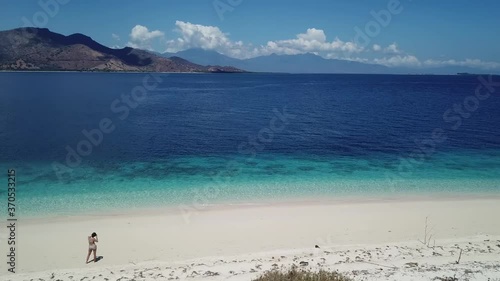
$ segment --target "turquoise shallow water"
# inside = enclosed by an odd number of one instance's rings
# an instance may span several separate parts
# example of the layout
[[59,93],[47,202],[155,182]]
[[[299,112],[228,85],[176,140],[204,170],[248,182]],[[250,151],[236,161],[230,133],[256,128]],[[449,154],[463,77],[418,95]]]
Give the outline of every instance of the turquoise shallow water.
[[400,166],[401,160],[384,157],[362,159],[350,157],[331,159],[324,157],[304,157],[275,155],[264,155],[250,160],[236,155],[232,157],[187,157],[149,162],[102,163],[102,166],[82,166],[74,170],[71,179],[58,181],[50,165],[42,163],[21,164],[17,165],[19,183],[18,202],[20,213],[27,216],[55,214],[98,213],[104,211],[175,206],[181,205],[196,208],[204,208],[211,205],[228,203],[241,204],[289,200],[301,200],[351,197],[408,196],[433,193],[447,194],[452,197],[461,194],[481,194],[500,192],[500,151],[490,151],[486,153],[437,153],[434,157],[411,168]]

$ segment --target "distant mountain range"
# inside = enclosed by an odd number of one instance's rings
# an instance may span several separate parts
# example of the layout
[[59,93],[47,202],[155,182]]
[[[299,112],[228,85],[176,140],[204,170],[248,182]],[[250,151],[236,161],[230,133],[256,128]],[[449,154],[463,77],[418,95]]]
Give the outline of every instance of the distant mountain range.
[[397,68],[345,60],[333,59],[327,59],[311,53],[295,55],[278,55],[274,54],[247,59],[238,59],[229,57],[212,50],[196,49],[190,49],[174,53],[158,53],[127,47],[120,49],[109,48],[98,43],[91,38],[82,34],[62,35],[43,28],[20,28],[0,32],[0,70],[34,70],[57,71],[125,71],[152,72],[184,72],[235,73],[248,71],[255,72],[304,73],[348,73],[381,74],[445,74],[468,73],[486,73],[482,70],[468,67],[453,66],[430,68]]
[[52,32],[47,29],[35,28],[20,28],[6,31],[0,31],[0,70],[34,70],[57,71],[128,71],[153,72],[243,72],[233,67],[203,66],[175,56],[167,58],[142,50],[127,47],[122,49],[112,49],[97,43],[89,37],[82,34],[75,34],[67,36]]
[[278,55],[274,54],[267,56],[263,56],[242,60],[229,57],[221,54],[215,51],[199,49],[189,49],[175,53],[163,53],[163,57],[170,57],[175,56],[183,58],[199,64],[207,64],[228,65],[254,72],[269,72],[292,73],[364,73],[368,74],[383,73],[393,73],[392,69],[385,66],[374,64],[369,64],[345,60],[329,59],[325,59],[320,56],[311,53],[295,55]]
[[267,56],[262,56],[249,59],[237,59],[229,57],[212,50],[196,49],[190,49],[174,53],[163,53],[162,56],[167,57],[176,56],[203,65],[228,65],[254,72],[272,72],[295,73],[353,73],[376,74],[446,74],[469,73],[485,73],[484,70],[462,66],[448,66],[429,68],[421,68],[389,67],[377,64],[371,64],[345,60],[333,59],[326,59],[322,57],[311,53],[295,55],[278,55],[274,54]]

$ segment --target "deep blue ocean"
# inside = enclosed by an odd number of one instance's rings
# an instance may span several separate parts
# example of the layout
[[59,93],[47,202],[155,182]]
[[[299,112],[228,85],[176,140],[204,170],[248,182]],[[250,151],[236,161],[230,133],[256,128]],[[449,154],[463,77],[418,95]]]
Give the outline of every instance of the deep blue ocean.
[[[483,194],[500,193],[500,90],[482,86],[477,76],[329,75],[249,74],[163,74],[71,73],[0,73],[0,166],[6,175],[7,169],[15,168],[17,176],[17,202],[19,215],[84,213],[104,210],[185,205],[194,208],[223,203],[243,204],[293,199],[307,199],[348,196],[380,196],[424,194]],[[1,189],[2,199],[6,196],[7,179],[5,175],[5,188]]]

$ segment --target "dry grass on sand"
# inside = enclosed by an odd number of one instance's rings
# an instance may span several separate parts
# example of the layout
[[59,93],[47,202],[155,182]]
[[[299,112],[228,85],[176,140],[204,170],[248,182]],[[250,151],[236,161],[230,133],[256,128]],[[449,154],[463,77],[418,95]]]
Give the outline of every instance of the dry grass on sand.
[[337,272],[330,272],[322,270],[318,272],[314,272],[303,270],[297,269],[297,267],[293,267],[288,271],[284,272],[276,270],[269,271],[254,281],[353,281],[350,279]]

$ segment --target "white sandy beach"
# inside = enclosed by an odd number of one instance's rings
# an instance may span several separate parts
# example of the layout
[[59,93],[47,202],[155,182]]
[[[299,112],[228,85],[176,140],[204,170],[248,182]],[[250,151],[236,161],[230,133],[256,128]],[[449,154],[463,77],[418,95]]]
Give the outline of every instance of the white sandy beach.
[[[62,217],[43,219],[21,219],[18,223],[17,274],[8,273],[4,262],[1,270],[2,280],[85,280],[133,280],[187,280],[250,280],[273,268],[287,268],[294,264],[303,268],[337,270],[357,280],[432,280],[436,277],[468,277],[463,280],[500,280],[500,197],[492,196],[488,198],[422,199],[353,200],[271,204],[259,206],[219,206],[193,213],[188,224],[179,209],[150,210],[126,214]],[[87,245],[86,237],[94,231],[99,234],[98,255],[104,258],[97,263],[85,264]],[[432,235],[429,246],[422,245],[426,217],[428,217],[428,236]],[[2,250],[6,253],[5,232],[2,232]],[[461,248],[463,252],[460,263],[456,264]],[[301,261],[309,263],[304,266],[298,265]]]

